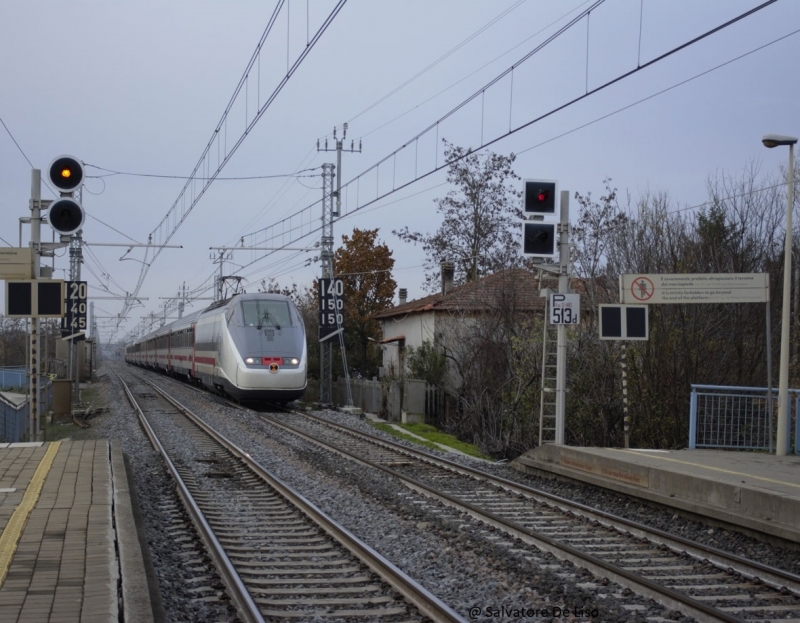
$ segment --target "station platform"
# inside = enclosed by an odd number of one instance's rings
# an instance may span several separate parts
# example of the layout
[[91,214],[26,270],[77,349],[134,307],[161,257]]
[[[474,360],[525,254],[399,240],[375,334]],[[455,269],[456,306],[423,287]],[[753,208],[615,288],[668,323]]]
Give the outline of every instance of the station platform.
[[748,532],[800,543],[800,456],[778,456],[755,452],[712,450],[708,449],[664,451],[660,450],[624,449],[547,445],[538,447],[517,458],[512,464],[517,470],[540,475],[554,475],[588,483],[635,497],[645,499],[717,521],[738,526]]
[[0,444],[0,621],[7,623],[56,623],[141,621],[147,623],[153,620],[151,601],[133,510],[123,454],[118,443],[101,440]]

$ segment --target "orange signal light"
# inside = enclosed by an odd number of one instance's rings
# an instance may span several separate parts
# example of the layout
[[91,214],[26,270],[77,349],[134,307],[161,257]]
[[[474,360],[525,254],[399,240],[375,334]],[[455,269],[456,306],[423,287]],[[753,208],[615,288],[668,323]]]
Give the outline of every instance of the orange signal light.
[[61,174],[62,178],[67,178],[71,177],[72,173],[71,169],[67,168],[63,168],[65,169],[62,169]]

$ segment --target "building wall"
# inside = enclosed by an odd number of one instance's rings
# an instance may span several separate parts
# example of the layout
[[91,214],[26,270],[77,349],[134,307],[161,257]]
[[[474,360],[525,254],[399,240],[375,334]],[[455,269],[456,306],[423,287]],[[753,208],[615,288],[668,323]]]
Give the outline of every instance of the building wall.
[[[392,318],[382,321],[383,327],[383,340],[399,336],[405,336],[404,348],[412,347],[416,348],[420,346],[424,340],[434,341],[435,331],[435,316],[433,312],[409,314],[396,319]],[[392,367],[395,371],[400,372],[401,342],[391,342],[383,345],[383,365],[387,370]]]

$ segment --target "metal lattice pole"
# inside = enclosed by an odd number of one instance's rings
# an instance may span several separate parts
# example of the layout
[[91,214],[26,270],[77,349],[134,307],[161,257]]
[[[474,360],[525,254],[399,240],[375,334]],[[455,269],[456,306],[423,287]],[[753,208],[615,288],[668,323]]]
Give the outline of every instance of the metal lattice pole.
[[[323,187],[322,212],[322,232],[320,257],[322,278],[332,278],[333,274],[333,183],[335,166],[331,164],[322,164]],[[325,405],[332,404],[332,347],[331,340],[320,341],[320,403]]]
[[[69,251],[70,261],[70,281],[80,281],[81,277],[82,253],[82,230],[79,230],[77,233],[71,236]],[[75,406],[79,404],[80,375],[79,364],[80,360],[74,339],[69,339],[69,361],[71,370],[70,376],[73,380],[74,386],[72,398],[72,402]]]

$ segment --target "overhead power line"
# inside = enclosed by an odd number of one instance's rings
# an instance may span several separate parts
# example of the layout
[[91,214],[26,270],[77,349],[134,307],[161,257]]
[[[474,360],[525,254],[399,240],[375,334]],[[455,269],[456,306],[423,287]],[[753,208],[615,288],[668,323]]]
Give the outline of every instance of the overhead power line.
[[204,181],[214,179],[218,181],[232,181],[281,178],[294,177],[318,177],[318,175],[299,175],[302,173],[316,170],[321,167],[306,168],[293,173],[283,174],[226,177],[218,176],[214,178],[209,177],[187,176],[125,172],[112,170],[87,163],[83,163],[87,166],[95,168],[99,170],[108,172],[108,175],[87,175],[87,178],[103,178],[117,175],[168,179],[179,179],[188,180],[195,179]]
[[506,55],[510,53],[547,30],[564,19],[592,0],[587,0],[580,5],[572,9],[538,30],[510,48],[503,52],[446,87],[420,102],[413,107],[361,135],[362,139],[384,128],[438,97],[487,67]]
[[516,3],[506,9],[497,16],[470,35],[437,59],[418,72],[410,78],[348,120],[348,124],[360,117],[377,106],[390,97],[400,91],[456,52],[472,40],[504,18],[504,17],[523,4],[524,0],[518,0]]
[[[599,0],[510,67],[415,136],[408,140],[399,148],[342,186],[347,199],[344,203],[342,217],[355,214],[400,190],[449,166],[452,162],[439,162],[421,173],[415,171],[412,179],[398,183],[392,178],[390,190],[380,191],[380,167],[385,164],[390,171],[388,177],[393,178],[393,165],[398,154],[404,150],[417,148],[418,140],[428,133],[437,132],[436,148],[438,157],[438,129],[440,124],[497,83],[502,77],[510,75],[513,70],[577,23],[591,11],[601,4]],[[637,63],[636,67],[562,104],[499,135],[484,141],[469,153],[474,153],[508,137],[615,84],[736,23],[778,1],[768,0],[763,3],[679,45],[643,64]],[[266,228],[253,233],[263,233],[260,243],[278,246],[288,246],[320,230],[309,213],[320,201],[316,201],[305,208]],[[355,208],[349,209],[350,194],[355,196]],[[373,192],[367,189],[367,177],[371,173],[370,181]],[[416,159],[412,153],[411,160]]]
[[1,117],[0,118],[0,122],[19,151],[31,167],[33,169],[35,168],[11,132]]
[[[312,37],[291,61],[287,38],[287,69],[285,75],[280,79],[266,99],[261,98],[260,71],[256,70],[253,88],[256,92],[257,106],[252,116],[248,113],[250,77],[256,63],[260,63],[260,55],[265,42],[271,32],[282,9],[286,6],[288,19],[288,5],[286,0],[278,0],[272,15],[219,121],[189,178],[173,204],[156,228],[150,233],[149,238],[156,247],[153,251],[152,257],[148,259],[149,249],[146,250],[138,281],[129,299],[125,303],[119,316],[126,317],[133,301],[138,295],[151,266],[214,181],[297,70],[343,7],[347,0],[338,0]],[[229,147],[227,118],[243,89],[246,121],[244,130]]]
[[701,72],[691,77],[673,84],[638,100],[617,109],[552,137],[515,153],[518,156],[599,122],[677,88],[722,68],[794,35],[800,33],[800,28],[785,35],[775,39],[767,43]]

